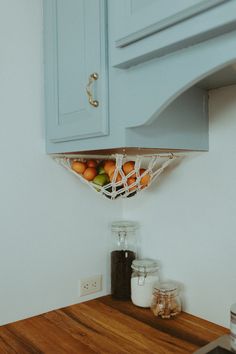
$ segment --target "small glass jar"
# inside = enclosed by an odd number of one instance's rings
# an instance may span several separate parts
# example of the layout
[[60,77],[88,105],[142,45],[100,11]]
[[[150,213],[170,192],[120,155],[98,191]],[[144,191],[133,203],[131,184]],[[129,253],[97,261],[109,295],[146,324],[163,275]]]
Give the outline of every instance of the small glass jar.
[[111,293],[112,297],[122,300],[129,300],[131,295],[131,275],[132,271],[131,266],[133,261],[136,257],[137,249],[136,230],[138,226],[136,222],[126,221],[118,221],[112,223],[113,242],[111,256]]
[[151,309],[153,312],[155,316],[161,316],[159,317],[164,318],[168,319],[175,316],[181,312],[181,301],[179,295],[178,287],[176,283],[172,282],[163,282],[165,283],[160,283],[159,286],[155,287],[153,294]]
[[236,303],[235,303],[231,306],[230,311],[230,316],[231,314],[230,321],[230,331],[231,343],[231,347],[235,352],[236,350]]
[[158,285],[159,281],[159,275],[158,271],[159,267],[157,262],[155,260],[147,259],[143,259],[141,260],[134,260],[132,264],[132,268],[133,270],[131,278],[131,299],[134,305],[142,307],[147,308],[151,306],[152,296],[154,288]]

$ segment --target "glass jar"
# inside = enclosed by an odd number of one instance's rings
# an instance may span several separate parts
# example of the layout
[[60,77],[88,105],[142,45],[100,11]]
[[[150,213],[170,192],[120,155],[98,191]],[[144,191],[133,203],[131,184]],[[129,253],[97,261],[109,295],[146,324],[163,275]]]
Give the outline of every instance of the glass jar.
[[231,306],[230,311],[230,316],[231,314],[230,321],[230,331],[231,343],[231,347],[235,352],[236,350],[236,303],[235,303]]
[[137,228],[137,223],[128,221],[118,221],[112,223],[113,245],[111,255],[111,294],[114,298],[124,300],[130,299],[131,293],[131,273],[132,271],[131,266],[133,261],[136,257],[137,249],[136,233],[135,232]]
[[159,282],[159,275],[158,271],[159,267],[157,262],[155,260],[147,259],[143,259],[141,260],[134,260],[132,264],[132,268],[133,270],[131,278],[131,299],[134,305],[146,308],[150,307],[151,305],[153,291],[155,286],[157,286]]
[[155,287],[152,300],[151,308],[155,316],[159,316],[162,318],[169,318],[175,316],[181,312],[181,301],[179,295],[178,287],[176,283],[172,282],[163,282],[165,283],[160,283],[159,286]]

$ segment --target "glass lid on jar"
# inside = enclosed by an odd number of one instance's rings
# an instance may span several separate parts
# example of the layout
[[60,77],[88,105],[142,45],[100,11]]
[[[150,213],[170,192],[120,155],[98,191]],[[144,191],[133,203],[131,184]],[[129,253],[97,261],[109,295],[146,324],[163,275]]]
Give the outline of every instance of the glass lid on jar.
[[137,222],[129,221],[114,221],[116,222],[112,222],[111,228],[113,232],[133,232],[138,228],[138,224]]
[[132,266],[131,266],[133,270],[140,272],[147,272],[145,273],[153,272],[157,271],[159,269],[159,265],[157,261],[150,259],[137,259],[132,262]]
[[178,284],[176,282],[172,281],[167,281],[169,282],[162,282],[158,284],[159,285],[154,288],[154,292],[158,292],[164,294],[166,294],[174,292],[178,290]]
[[236,304],[235,302],[232,306],[231,304],[230,311],[231,313],[236,316]]

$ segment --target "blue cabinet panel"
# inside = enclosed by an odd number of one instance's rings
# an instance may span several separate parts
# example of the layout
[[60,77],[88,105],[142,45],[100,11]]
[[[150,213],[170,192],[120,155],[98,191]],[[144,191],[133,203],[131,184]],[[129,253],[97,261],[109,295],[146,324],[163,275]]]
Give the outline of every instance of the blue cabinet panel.
[[174,25],[181,21],[207,10],[210,8],[222,3],[229,1],[227,0],[177,0],[179,1],[171,0],[120,0],[111,2],[115,30],[115,43],[116,47],[123,47],[157,32]]
[[[143,7],[138,6],[137,11],[132,10],[131,0],[121,0],[118,2],[114,1],[108,2],[110,19],[109,24],[110,60],[113,67],[125,69],[152,59],[161,57],[185,48],[221,35],[236,29],[236,0],[210,1],[184,1],[164,0],[163,6],[160,6],[162,0],[143,2]],[[173,13],[174,8],[179,6],[179,12]],[[180,4],[184,8],[180,12]]]
[[[50,142],[55,143],[106,135],[108,131],[108,86],[106,42],[106,2],[103,0],[72,0],[68,1],[62,0],[44,0],[44,32],[45,54],[45,91],[47,126],[47,137]],[[86,90],[90,77],[94,73],[98,74],[97,80],[91,80],[90,90],[94,100],[98,101],[98,106],[96,107],[89,103],[89,97]]]

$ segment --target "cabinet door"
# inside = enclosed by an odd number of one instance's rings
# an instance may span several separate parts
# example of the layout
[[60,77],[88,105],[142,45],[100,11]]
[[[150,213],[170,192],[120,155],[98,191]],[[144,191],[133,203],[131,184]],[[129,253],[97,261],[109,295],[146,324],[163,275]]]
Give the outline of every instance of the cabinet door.
[[[45,92],[47,127],[47,137],[49,141],[54,143],[98,136],[106,135],[108,131],[107,96],[108,84],[107,86],[106,45],[105,29],[106,27],[106,4],[104,0],[44,0],[44,30],[45,52]],[[90,75],[94,73],[98,73],[98,79],[91,84],[90,89],[93,99],[99,102],[98,108],[89,103],[86,88]]]
[[115,22],[115,46],[119,48],[126,46],[149,35],[156,33],[177,23],[215,6],[230,0],[151,0],[112,0],[111,4],[112,8],[111,12],[113,21]]

